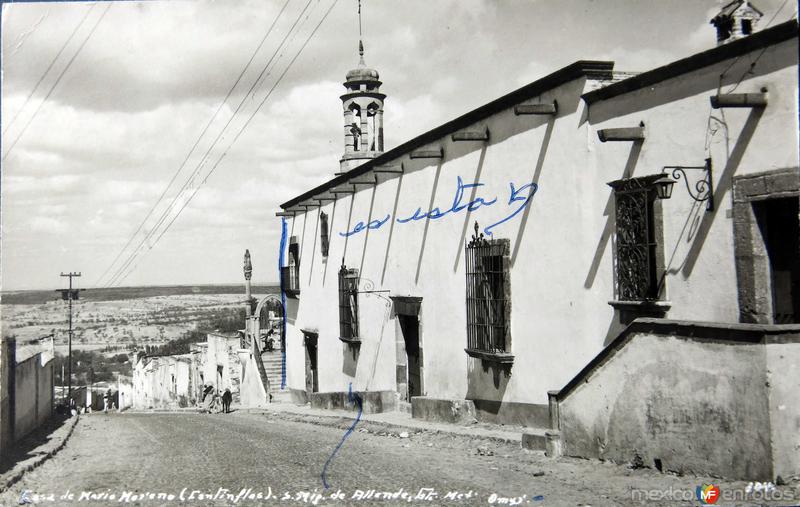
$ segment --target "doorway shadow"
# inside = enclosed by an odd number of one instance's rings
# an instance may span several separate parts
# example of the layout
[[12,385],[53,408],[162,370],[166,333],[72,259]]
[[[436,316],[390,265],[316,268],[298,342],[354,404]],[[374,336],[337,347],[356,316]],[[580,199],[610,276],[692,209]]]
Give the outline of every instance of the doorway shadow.
[[693,241],[684,261],[682,271],[684,277],[689,277],[693,270],[720,208],[720,204],[732,187],[733,177],[753,136],[759,122],[764,112],[764,108],[752,108],[733,149],[729,155],[722,173],[714,187],[714,200],[716,205],[713,211],[705,212],[701,220]]
[[397,187],[392,211],[388,236],[381,277],[381,285],[384,284],[389,254],[395,226],[398,205],[401,192],[404,174],[400,173],[398,177]]
[[[420,272],[426,244],[427,236],[431,220],[430,216],[426,216],[422,239],[417,264],[414,282],[416,286],[419,281]],[[431,194],[427,210],[432,210],[433,208],[437,190],[443,165],[441,158],[436,167],[436,171],[434,176],[434,180],[431,191]]]
[[308,276],[308,285],[311,286],[314,270],[314,263],[316,255],[316,251],[317,241],[319,233],[320,215],[321,210],[322,206],[321,205],[317,207],[316,220],[314,228],[313,237],[312,247],[311,252],[311,260],[308,264],[309,273]]
[[[364,240],[362,250],[361,259],[359,267],[359,273],[363,273],[364,263],[366,255],[370,232],[370,228],[367,226],[364,236]],[[367,224],[371,223],[374,207],[375,200],[375,196],[377,191],[377,183],[372,186],[371,193],[370,203],[366,222]]]
[[477,410],[484,413],[491,420],[497,417],[502,406],[510,379],[512,364],[502,364],[477,358],[470,357],[467,374],[467,390],[466,399],[472,400]]
[[[329,250],[330,248],[330,244],[334,238],[333,231],[333,227],[336,211],[337,203],[338,199],[335,199],[332,204],[331,214],[329,220],[329,228],[328,232],[329,236]],[[323,263],[324,265],[322,279],[322,287],[324,288],[326,280],[329,262],[329,256],[327,257],[323,257]]]
[[[590,289],[593,285],[600,266],[601,261],[610,239],[612,233],[613,227],[612,215],[615,201],[613,192],[609,191],[609,195],[602,215],[606,216],[606,221],[602,231],[588,272],[584,284],[584,288]],[[643,140],[638,140],[633,142],[621,179],[629,178],[633,175],[641,153],[643,144]]]
[[342,372],[347,376],[354,378],[356,377],[358,362],[360,355],[360,346],[354,344],[342,343],[343,351],[343,361]]
[[[354,205],[355,197],[355,193],[352,194],[348,194],[350,202],[349,206],[347,222],[346,226],[345,231],[351,231],[351,223]],[[349,236],[344,236],[344,244],[342,252],[342,264],[345,264],[346,255],[348,244]]]
[[[457,245],[453,268],[453,273],[457,272],[459,261],[464,247],[467,231],[469,227],[469,223],[472,212],[467,207],[461,235]],[[474,179],[472,183],[476,185],[480,183],[480,179],[481,177],[488,145],[485,142],[481,147],[477,168]],[[476,186],[472,188],[468,202],[473,202],[477,195],[478,187]]]
[[[544,133],[537,160],[533,174],[529,183],[537,185],[533,188],[538,188],[539,181],[545,158],[547,153],[555,123],[555,116],[551,116],[548,121],[546,129]],[[522,242],[530,212],[532,203],[528,202],[523,212],[516,238],[515,244],[511,258],[511,266],[513,267]]]

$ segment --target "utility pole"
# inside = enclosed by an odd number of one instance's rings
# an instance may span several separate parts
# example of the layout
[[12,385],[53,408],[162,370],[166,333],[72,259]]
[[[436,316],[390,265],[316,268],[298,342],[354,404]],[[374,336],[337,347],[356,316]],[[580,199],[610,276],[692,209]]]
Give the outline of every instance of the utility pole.
[[78,272],[62,273],[59,275],[62,277],[69,277],[69,289],[60,289],[56,291],[62,293],[62,299],[67,300],[69,305],[69,324],[68,347],[68,392],[67,396],[68,402],[68,407],[70,406],[71,394],[71,384],[72,362],[71,358],[73,330],[72,327],[72,303],[73,299],[79,299],[79,289],[73,289],[73,277],[80,277],[82,273]]

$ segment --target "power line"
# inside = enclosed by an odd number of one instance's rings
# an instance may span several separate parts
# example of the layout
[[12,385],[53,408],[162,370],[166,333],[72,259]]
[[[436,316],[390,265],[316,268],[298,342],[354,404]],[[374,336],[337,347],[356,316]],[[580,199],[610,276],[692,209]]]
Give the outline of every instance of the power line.
[[[172,210],[176,208],[176,203],[182,194],[194,180],[201,170],[213,149],[221,139],[227,129],[246,102],[247,98],[260,82],[277,55],[297,26],[313,0],[309,0],[296,19],[261,71],[259,75],[241,101],[224,126],[206,151],[195,169],[161,215],[154,227],[150,230],[129,255],[123,265],[116,270],[106,286],[110,286],[118,282],[119,278],[140,254],[140,250],[147,240],[153,237],[166,220]],[[150,250],[156,244],[157,240],[147,249]],[[284,54],[282,52],[278,58]],[[163,232],[159,237],[163,236]]]
[[[197,188],[194,191],[158,237],[153,245],[150,249],[154,247],[175,221],[207,180],[218,166],[261,108],[266,102],[276,88],[288,72],[335,6],[339,0],[334,0],[310,34],[268,92],[235,136],[231,142]],[[134,270],[130,270],[120,281],[126,279]]]
[[[162,213],[158,221],[139,243],[135,249],[131,252],[123,265],[116,271],[106,286],[110,286],[118,281],[119,276],[133,263],[146,241],[153,237],[169,216],[170,212],[176,207],[176,203],[182,194],[190,185],[205,164],[210,153],[223,136],[226,130],[246,102],[247,98],[260,82],[265,73],[286,41],[293,32],[303,15],[314,0],[309,0],[269,59],[248,91],[242,98],[239,104],[217,136],[211,144],[192,173]],[[147,249],[152,249],[155,243]]]
[[[713,108],[709,106],[709,111],[707,119],[705,147],[706,151],[710,149],[711,140],[717,131],[712,129],[711,122],[713,118],[727,129],[727,125],[713,116]],[[758,62],[769,46],[766,46],[760,53],[734,84],[725,93],[731,93],[737,89],[747,75],[752,72]],[[717,94],[722,94],[723,81],[726,75],[740,60],[745,55],[739,55],[723,70],[718,79]],[[764,29],[768,28],[778,16],[788,2],[788,0],[784,0],[764,27]],[[724,120],[724,110],[722,114]]]
[[183,206],[168,225],[161,233],[156,240],[156,244],[188,204],[200,188],[208,179],[249,124],[261,108],[266,102],[283,78],[308,44],[337,2],[339,0],[334,1],[309,36],[282,73],[239,131],[237,133],[231,142],[203,180]]
[[40,85],[55,63],[61,55],[97,4],[93,3],[75,27],[69,36],[63,44],[35,85],[14,117],[10,121],[1,134],[5,135],[11,126],[22,113],[24,109],[37,90]]
[[278,20],[281,16],[291,0],[286,0],[283,6],[278,13],[258,45],[253,52],[250,58],[208,122],[203,129],[186,156],[157,200],[133,234],[108,267],[97,280],[96,285],[100,282],[116,263],[143,227],[176,179],[199,144],[201,140],[212,124],[242,78],[276,25]]
[[14,147],[24,134],[27,129],[37,115],[41,108],[47,101],[60,81],[92,36],[102,20],[110,9],[112,2],[109,2],[105,10],[95,23],[91,30],[61,72],[56,80],[53,84],[45,97],[37,107],[33,114],[29,119],[20,132],[7,151],[0,160],[4,161]]
[[[768,48],[770,46],[765,46],[762,50],[755,59],[755,60],[750,63],[750,65],[746,71],[744,71],[737,81],[726,93],[731,93],[736,90],[741,83],[747,75],[752,73],[755,67]],[[766,29],[770,26],[787,4],[788,0],[784,0],[783,2],[770,19],[765,26],[764,29]]]
[[169,215],[176,207],[176,203],[183,193],[193,182],[195,178],[205,164],[209,154],[223,135],[228,127],[244,104],[247,98],[257,85],[282,46],[292,32],[310,4],[312,0],[309,0],[306,5],[261,71],[256,79],[242,98],[240,102],[226,123],[217,135],[201,158],[198,164],[175,195],[169,204],[162,212],[159,218],[151,229],[145,235],[133,251],[129,253],[125,261],[114,273],[105,286],[110,286],[114,284],[122,273],[127,269],[140,253],[142,247],[146,241],[153,237],[158,229],[165,222]]
[[[764,48],[757,58],[751,63],[749,68],[742,75],[727,93],[732,93],[737,88],[744,78],[754,67],[766,50],[766,48]],[[738,62],[744,55],[739,55],[733,60],[719,76],[719,84],[717,90],[718,94],[721,93],[722,83],[725,76]],[[764,30],[770,26],[788,2],[788,0],[784,0],[783,2],[764,27]]]

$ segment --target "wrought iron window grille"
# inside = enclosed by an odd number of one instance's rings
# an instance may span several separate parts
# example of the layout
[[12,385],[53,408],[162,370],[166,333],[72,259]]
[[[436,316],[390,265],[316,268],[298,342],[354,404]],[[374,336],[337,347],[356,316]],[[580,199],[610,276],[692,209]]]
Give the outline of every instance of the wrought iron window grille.
[[300,294],[299,271],[300,264],[299,261],[299,245],[295,241],[289,244],[288,261],[288,265],[281,268],[282,285],[283,289],[287,296],[291,297],[295,297]]
[[320,236],[321,252],[324,258],[328,256],[329,248],[329,236],[328,219],[328,215],[324,212],[320,212]]
[[654,175],[641,178],[632,178],[609,183],[615,191],[616,233],[616,285],[617,299],[624,301],[656,301],[659,297],[660,287],[658,274],[656,228],[653,204],[657,197],[655,188],[653,184],[660,175]]
[[357,269],[353,268],[348,269],[342,262],[339,272],[339,306],[340,338],[344,341],[358,341],[359,337],[358,289],[359,281],[359,274]]
[[495,353],[507,353],[510,302],[509,300],[508,269],[509,240],[489,240],[481,233],[476,221],[475,232],[465,249],[467,330],[467,350]]

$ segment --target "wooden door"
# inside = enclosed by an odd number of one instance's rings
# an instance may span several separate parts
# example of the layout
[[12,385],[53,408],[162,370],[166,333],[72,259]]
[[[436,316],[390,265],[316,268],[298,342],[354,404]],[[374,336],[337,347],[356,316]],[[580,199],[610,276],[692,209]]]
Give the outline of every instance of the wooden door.
[[319,391],[317,351],[317,337],[307,335],[305,341],[305,361],[306,383],[306,391],[310,399],[311,394]]
[[419,319],[415,316],[399,315],[400,325],[403,335],[407,359],[408,396],[409,400],[413,396],[421,396],[422,394],[420,346],[419,341]]

